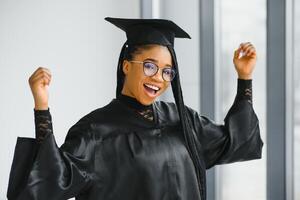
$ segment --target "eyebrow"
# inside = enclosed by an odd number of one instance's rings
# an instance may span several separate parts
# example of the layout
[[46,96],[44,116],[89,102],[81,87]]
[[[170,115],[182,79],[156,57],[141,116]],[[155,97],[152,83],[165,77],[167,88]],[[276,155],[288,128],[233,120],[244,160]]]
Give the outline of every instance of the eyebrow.
[[[157,64],[158,62],[158,60],[151,58],[147,58],[143,61],[151,61]],[[166,66],[171,67],[173,66],[169,64],[165,64],[167,65]]]

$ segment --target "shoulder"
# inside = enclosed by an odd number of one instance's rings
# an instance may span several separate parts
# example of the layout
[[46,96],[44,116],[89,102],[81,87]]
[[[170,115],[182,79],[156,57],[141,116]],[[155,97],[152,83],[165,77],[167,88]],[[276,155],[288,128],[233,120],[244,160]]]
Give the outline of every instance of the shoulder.
[[[177,106],[174,102],[158,101],[156,103],[159,111],[162,116],[164,116],[165,119],[169,121],[174,121],[175,123],[179,121],[180,121],[179,115],[178,111]],[[190,106],[184,105],[184,108],[187,116],[191,119],[193,124],[195,125],[196,122],[200,121],[203,116],[200,116],[198,112]]]
[[112,101],[105,105],[105,106],[97,108],[89,112],[83,116],[78,120],[76,124],[81,123],[95,123],[97,121],[107,119],[108,114],[110,114],[117,111],[115,104],[113,99]]
[[[159,110],[168,114],[172,113],[173,115],[175,111],[177,114],[178,112],[177,106],[174,102],[162,101],[157,101],[154,103],[158,106],[157,107]],[[184,106],[184,107],[186,111],[187,112],[191,114],[196,114],[197,112],[197,111],[189,106],[185,105]]]
[[[180,119],[177,106],[175,102],[161,101],[156,101],[155,103],[158,113],[159,117],[167,121],[176,123],[181,120]],[[184,107],[186,111],[189,115],[193,115],[197,112],[195,110],[190,107],[185,105]]]
[[102,107],[98,108],[95,109],[87,113],[77,120],[77,122],[71,126],[68,132],[67,137],[67,138],[73,136],[83,136],[87,137],[92,136],[91,134],[93,131],[93,127],[95,123],[103,123],[108,120],[109,120],[107,116],[113,111],[114,107],[112,104],[113,101],[111,101],[111,102]]
[[154,103],[159,110],[162,111],[172,111],[176,110],[177,112],[177,108],[175,103],[174,102],[162,101],[155,101],[155,103]]

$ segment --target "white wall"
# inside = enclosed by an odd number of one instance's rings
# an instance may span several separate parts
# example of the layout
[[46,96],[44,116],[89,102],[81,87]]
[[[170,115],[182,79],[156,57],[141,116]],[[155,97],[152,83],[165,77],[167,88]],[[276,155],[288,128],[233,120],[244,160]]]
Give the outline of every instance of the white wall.
[[52,73],[52,82],[49,89],[50,93],[50,99],[49,106],[52,114],[54,131],[58,145],[61,145],[69,128],[84,115],[93,110],[106,104],[115,97],[116,75],[116,68],[120,50],[126,35],[104,20],[104,16],[125,17],[140,17],[140,7],[139,0],[103,0],[99,1],[95,0],[84,1],[76,0],[69,0],[61,1],[57,0],[45,1],[32,0],[22,1],[0,0],[0,132],[1,136],[0,145],[0,158],[2,163],[0,173],[0,199],[4,199],[6,195],[8,179],[17,136],[28,137],[34,137],[33,100],[28,82],[28,78],[39,65],[50,69]]

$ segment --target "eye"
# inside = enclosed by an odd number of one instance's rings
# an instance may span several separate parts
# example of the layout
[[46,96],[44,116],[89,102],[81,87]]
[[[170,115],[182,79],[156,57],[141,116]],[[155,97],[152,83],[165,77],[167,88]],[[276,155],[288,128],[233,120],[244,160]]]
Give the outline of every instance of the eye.
[[165,68],[163,71],[163,73],[169,76],[172,75],[173,72],[171,68]]
[[144,65],[145,68],[151,70],[155,70],[156,69],[156,65],[154,63],[150,62],[145,62]]

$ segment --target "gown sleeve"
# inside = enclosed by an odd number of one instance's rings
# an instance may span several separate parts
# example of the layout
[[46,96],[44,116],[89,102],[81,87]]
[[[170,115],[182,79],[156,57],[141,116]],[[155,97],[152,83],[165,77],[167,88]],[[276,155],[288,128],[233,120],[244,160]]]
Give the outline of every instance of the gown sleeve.
[[217,124],[213,121],[205,116],[201,116],[195,111],[190,108],[188,108],[197,137],[200,143],[207,170],[217,164],[222,164],[240,161],[244,161],[261,158],[263,142],[260,135],[259,121],[255,112],[252,106],[252,80],[246,80],[238,79],[238,85],[237,94],[233,104],[229,110],[224,120],[224,124]]
[[69,129],[64,144],[60,147],[57,146],[53,133],[51,115],[49,110],[34,110],[36,134],[36,138],[30,138],[18,137],[16,145],[12,164],[9,179],[7,195],[8,200],[38,200],[45,199],[49,200],[68,199],[83,194],[89,187],[93,179],[94,165],[94,141],[89,127],[89,121],[84,117]]

